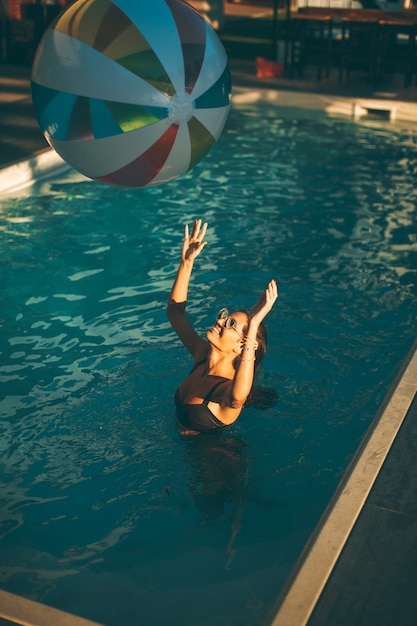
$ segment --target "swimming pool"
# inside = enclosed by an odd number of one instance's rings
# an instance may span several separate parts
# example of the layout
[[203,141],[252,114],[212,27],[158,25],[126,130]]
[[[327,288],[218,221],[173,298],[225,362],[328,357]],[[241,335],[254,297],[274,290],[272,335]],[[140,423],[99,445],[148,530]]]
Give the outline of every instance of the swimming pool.
[[[182,623],[223,626],[268,625],[274,601],[329,500],[416,335],[417,254],[415,173],[417,152],[416,131],[381,123],[354,124],[344,119],[281,118],[275,106],[260,102],[235,104],[220,144],[190,174],[169,184],[143,190],[124,190],[98,185],[71,172],[3,199],[0,216],[3,304],[0,335],[2,481],[0,555],[0,585],[4,589],[110,625]],[[202,333],[219,307],[248,307],[272,275],[280,282],[280,300],[268,318],[269,344],[261,381],[279,392],[279,404],[267,410],[246,409],[226,438],[179,441],[173,421],[173,393],[191,365],[167,322],[164,308],[178,260],[183,224],[201,216],[209,221],[208,245],[197,263],[190,295],[190,311]]]

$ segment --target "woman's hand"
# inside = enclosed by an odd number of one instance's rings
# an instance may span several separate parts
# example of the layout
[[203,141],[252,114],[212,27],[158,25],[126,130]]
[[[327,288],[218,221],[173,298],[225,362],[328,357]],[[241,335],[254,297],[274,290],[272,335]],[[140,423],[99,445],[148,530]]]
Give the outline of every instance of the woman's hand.
[[184,234],[184,240],[182,250],[182,261],[194,261],[203,249],[207,242],[203,241],[208,225],[207,223],[202,224],[202,220],[195,220],[193,224],[191,235],[189,235],[189,229],[188,224],[185,225]]
[[250,313],[250,320],[254,322],[259,325],[271,310],[274,304],[278,297],[278,288],[275,280],[273,278],[269,283],[265,291],[261,295],[259,299],[255,305],[251,308]]

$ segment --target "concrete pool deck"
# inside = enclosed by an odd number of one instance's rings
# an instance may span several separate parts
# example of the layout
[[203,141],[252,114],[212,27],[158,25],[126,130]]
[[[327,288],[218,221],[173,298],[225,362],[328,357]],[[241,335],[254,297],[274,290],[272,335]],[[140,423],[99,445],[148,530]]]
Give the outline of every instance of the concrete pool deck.
[[[271,618],[272,626],[341,626],[382,625],[414,626],[417,613],[417,498],[417,464],[414,446],[417,436],[417,344],[414,344],[387,397],[318,528],[311,539],[280,598],[275,617]],[[39,130],[33,113],[30,96],[30,68],[0,66],[0,192],[4,192],[63,166],[48,147]],[[417,123],[416,89],[375,92],[366,85],[355,83],[348,87],[338,85],[336,80],[318,83],[314,80],[292,81],[281,79],[256,79],[254,63],[231,60],[231,68],[238,95],[244,97],[253,89],[275,90],[282,106],[302,108],[304,102],[311,108],[323,106],[332,114],[354,114],[356,104],[367,111],[390,110],[395,106],[397,121]]]

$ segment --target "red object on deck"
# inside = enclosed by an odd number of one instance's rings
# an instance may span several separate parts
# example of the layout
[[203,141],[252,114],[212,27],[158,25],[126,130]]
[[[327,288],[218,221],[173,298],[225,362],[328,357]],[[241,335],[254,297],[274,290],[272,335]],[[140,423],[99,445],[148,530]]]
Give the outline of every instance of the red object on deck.
[[284,70],[283,65],[266,59],[262,57],[256,57],[256,76],[260,78],[273,78],[282,77]]

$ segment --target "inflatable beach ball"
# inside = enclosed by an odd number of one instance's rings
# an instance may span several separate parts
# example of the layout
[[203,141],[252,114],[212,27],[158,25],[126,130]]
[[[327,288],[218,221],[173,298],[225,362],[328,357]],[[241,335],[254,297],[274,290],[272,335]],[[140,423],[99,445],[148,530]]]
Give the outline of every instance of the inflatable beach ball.
[[67,163],[86,176],[104,183],[126,187],[141,187],[161,183],[182,175],[198,163],[217,141],[224,127],[230,107],[231,90],[230,75],[226,53],[215,32],[198,12],[180,0],[78,0],[57,17],[44,34],[37,50],[32,70],[32,99],[38,122],[49,144]]

